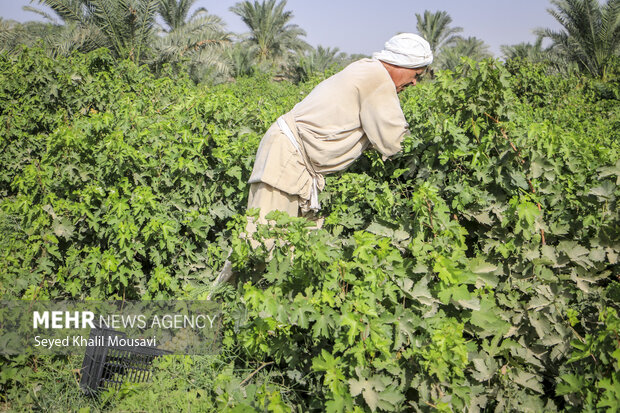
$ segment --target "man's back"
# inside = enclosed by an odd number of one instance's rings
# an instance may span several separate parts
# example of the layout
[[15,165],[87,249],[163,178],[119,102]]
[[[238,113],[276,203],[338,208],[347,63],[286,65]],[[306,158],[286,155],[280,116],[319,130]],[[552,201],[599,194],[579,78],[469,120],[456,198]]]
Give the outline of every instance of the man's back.
[[380,61],[373,59],[362,59],[351,64],[341,71],[322,82],[303,100],[294,107],[290,113],[294,120],[298,132],[310,159],[319,173],[326,173],[342,170],[359,157],[370,141],[380,151],[387,156],[394,154],[400,149],[400,143],[407,127],[392,80]]

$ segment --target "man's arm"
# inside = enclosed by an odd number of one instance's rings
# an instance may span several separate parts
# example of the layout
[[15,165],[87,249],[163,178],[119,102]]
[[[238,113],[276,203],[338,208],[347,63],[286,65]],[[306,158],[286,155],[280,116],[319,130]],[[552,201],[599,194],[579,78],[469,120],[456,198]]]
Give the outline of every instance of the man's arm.
[[394,86],[390,84],[386,84],[377,88],[369,95],[362,98],[360,114],[361,125],[369,140],[375,148],[382,154],[385,159],[398,153],[401,149],[401,143],[408,131],[408,125],[404,117]]

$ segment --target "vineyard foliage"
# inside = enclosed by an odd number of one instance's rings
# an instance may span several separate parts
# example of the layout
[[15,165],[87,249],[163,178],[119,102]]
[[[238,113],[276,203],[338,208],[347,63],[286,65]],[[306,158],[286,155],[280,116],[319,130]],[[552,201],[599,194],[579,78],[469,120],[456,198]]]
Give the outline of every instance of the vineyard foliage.
[[[210,359],[162,360],[160,373],[145,391],[128,391],[109,405],[124,409],[152,406],[154,396],[168,393],[166,409],[191,404],[208,410],[333,411],[617,411],[620,407],[619,284],[620,224],[618,205],[620,177],[618,83],[549,75],[543,67],[520,62],[467,62],[403,92],[400,100],[411,131],[400,154],[384,162],[379,154],[370,150],[346,172],[329,176],[321,196],[325,226],[313,231],[306,220],[272,212],[273,226],[261,226],[254,236],[262,246],[253,250],[244,236],[248,176],[259,141],[272,122],[307,94],[319,78],[304,84],[274,83],[265,77],[244,78],[227,85],[197,87],[175,70],[160,79],[130,62],[115,63],[105,49],[52,61],[39,49],[24,49],[15,59],[0,55],[0,230],[0,293],[4,299],[203,299],[230,249],[237,283],[224,287],[218,295],[226,314],[222,354]],[[25,403],[22,391],[33,384],[52,388],[55,379],[42,380],[41,372],[58,360],[1,359],[0,385],[7,404]],[[271,252],[265,247],[266,239],[281,239]]]

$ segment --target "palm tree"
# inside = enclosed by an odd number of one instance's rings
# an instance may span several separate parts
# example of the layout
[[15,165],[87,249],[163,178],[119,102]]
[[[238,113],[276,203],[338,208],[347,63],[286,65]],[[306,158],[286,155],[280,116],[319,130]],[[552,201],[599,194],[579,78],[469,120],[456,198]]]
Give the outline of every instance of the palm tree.
[[[42,40],[45,45],[45,50],[51,57],[55,57],[59,55],[65,56],[74,51],[88,52],[105,44],[105,40],[103,35],[99,29],[88,22],[86,16],[79,3],[79,0],[70,0],[63,3],[58,3],[54,10],[57,18],[37,8],[24,5],[23,10],[33,12],[42,16],[48,21],[47,26],[49,30],[34,30],[32,34],[35,38]],[[22,40],[22,44],[30,45],[29,36],[25,36]],[[40,5],[43,1],[39,0]]]
[[438,11],[434,13],[426,9],[423,16],[417,13],[415,14],[417,21],[416,27],[419,34],[429,42],[431,49],[434,53],[438,52],[443,46],[447,46],[452,44],[461,37],[457,34],[464,30],[460,27],[449,27],[453,20],[446,11]]
[[550,0],[557,9],[548,9],[549,13],[563,26],[563,30],[555,31],[550,29],[538,30],[539,35],[553,40],[552,51],[563,57],[578,64],[582,70],[594,76],[606,77],[609,69],[617,62],[620,52],[620,0],[609,0],[603,5],[597,0]]
[[453,46],[444,48],[438,57],[437,64],[440,69],[454,70],[461,61],[461,57],[467,57],[478,61],[493,56],[489,51],[489,46],[485,44],[482,40],[475,37],[469,37],[467,38],[458,40]]
[[[62,49],[64,45],[73,41],[79,42],[79,51],[88,51],[98,47],[108,47],[114,55],[120,58],[127,58],[139,62],[144,59],[155,32],[155,18],[158,11],[160,0],[37,0],[39,4],[45,5],[51,8],[63,22],[66,29],[64,36],[64,42],[54,45],[61,53],[67,51]],[[45,13],[32,8],[26,10],[34,11],[45,16]],[[64,49],[74,49],[72,46]]]
[[323,47],[319,45],[316,49],[312,49],[300,56],[297,68],[297,76],[299,80],[306,80],[315,74],[324,72],[332,67],[341,67],[347,58],[346,53],[340,52],[338,48]]
[[154,41],[152,45],[154,58],[149,62],[154,66],[156,71],[165,63],[187,62],[193,78],[198,82],[204,79],[205,75],[227,75],[230,71],[230,66],[226,57],[226,48],[231,44],[230,33],[225,30],[225,25],[221,18],[209,14],[205,8],[199,8],[188,19],[189,11],[196,0],[161,0],[159,12],[168,29],[160,28],[160,35]]
[[15,53],[19,44],[26,43],[25,35],[19,23],[13,20],[6,20],[0,17],[0,52],[5,52],[10,54]]
[[542,43],[543,39],[539,36],[534,44],[524,42],[513,45],[502,45],[500,48],[506,60],[515,59],[525,59],[535,63],[541,62],[549,59],[549,50],[543,48]]
[[504,45],[500,47],[507,63],[514,59],[521,59],[526,60],[532,63],[543,63],[549,71],[549,73],[558,73],[564,75],[573,75],[579,73],[579,67],[573,62],[551,50],[551,47],[545,48],[542,47],[542,37],[539,37],[534,44],[528,43],[522,43],[508,46]]
[[[190,70],[197,75],[206,73],[203,69],[208,69],[207,72],[219,75],[229,74],[230,66],[226,58],[226,51],[231,42],[229,33],[224,30],[224,24],[219,17],[211,15],[204,15],[199,18],[195,19],[176,29],[157,37],[152,44],[153,57],[148,61],[157,71],[163,64],[185,62],[190,66]],[[204,76],[193,77],[196,82],[203,80]]]
[[284,10],[287,0],[282,0],[276,4],[276,0],[267,0],[250,2],[246,0],[238,3],[229,9],[234,13],[240,16],[242,20],[251,31],[244,42],[250,46],[254,52],[259,63],[269,62],[274,66],[283,66],[289,56],[295,52],[301,52],[309,47],[307,43],[300,38],[307,34],[299,26],[289,23],[293,16],[292,12]]
[[[190,8],[192,7],[196,0],[161,0],[159,12],[163,20],[170,29],[170,31],[181,28],[182,26],[186,25]],[[203,7],[196,9],[189,20],[192,20],[197,17],[202,13],[207,13],[207,10]]]
[[0,17],[0,52],[5,52],[11,54],[15,52],[19,44],[25,43],[25,37],[22,29],[20,24],[16,21],[12,20],[6,20]]
[[231,67],[231,74],[233,77],[248,76],[252,75],[255,70],[255,63],[254,54],[251,50],[239,42],[232,47],[228,49],[227,54]]

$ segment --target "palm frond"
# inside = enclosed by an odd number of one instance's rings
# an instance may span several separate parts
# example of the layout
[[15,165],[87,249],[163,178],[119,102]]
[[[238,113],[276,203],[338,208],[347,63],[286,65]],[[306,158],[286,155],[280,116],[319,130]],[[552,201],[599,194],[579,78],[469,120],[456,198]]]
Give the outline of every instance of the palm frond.
[[121,56],[125,55],[126,46],[125,44],[127,35],[124,36],[122,31],[118,26],[120,25],[121,19],[125,18],[125,13],[122,13],[116,5],[120,2],[115,2],[108,0],[91,0],[93,18],[95,18],[96,24],[99,29],[106,34],[112,46],[113,51],[118,55]]
[[85,23],[85,15],[82,0],[35,0],[40,4],[50,7],[61,19],[64,23],[73,22]]
[[[161,0],[161,3],[159,7],[159,12],[162,18],[168,27],[168,32],[177,29],[182,26],[187,22],[190,8],[192,7],[196,0]],[[206,12],[205,8],[201,7],[195,11],[189,21],[202,12]]]
[[41,16],[45,19],[54,24],[58,24],[58,21],[55,19],[48,13],[42,10],[29,6],[24,6],[23,5],[22,10],[40,15]]
[[137,48],[135,60],[139,61],[141,54],[143,48],[149,44],[149,38],[153,35],[155,28],[155,18],[160,2],[160,0],[141,1],[139,5],[140,7],[136,31],[137,33]]
[[86,52],[97,48],[101,42],[102,38],[102,33],[95,27],[83,27],[75,23],[70,23],[64,26],[62,31],[58,34],[52,37],[48,37],[44,40],[50,45],[48,53],[51,57],[68,56],[74,51]]
[[451,45],[462,38],[457,34],[464,30],[460,27],[449,27],[453,20],[446,11],[438,11],[434,13],[426,9],[423,15],[415,14],[417,22],[416,26],[418,33],[428,41],[434,53],[438,52],[442,47]]
[[619,20],[620,0],[608,0],[606,4],[602,5],[596,0],[550,0],[555,7],[547,10],[563,28],[558,31],[548,30],[539,30],[540,34],[552,41],[553,45],[552,49],[559,55],[570,61],[576,62],[582,70],[596,76],[604,76],[612,60],[618,57],[618,50],[620,46],[620,24]]
[[301,38],[307,33],[297,25],[290,23],[293,17],[292,12],[284,10],[286,4],[286,0],[276,3],[276,0],[268,0],[261,2],[242,1],[229,9],[238,15],[250,30],[245,42],[255,48],[259,62],[269,62],[275,67],[281,67],[286,64],[289,56],[298,52],[309,49],[309,45]]
[[443,48],[437,57],[437,61],[436,66],[442,69],[454,70],[458,64],[460,64],[462,57],[467,57],[478,61],[492,56],[489,50],[489,46],[485,44],[482,40],[475,37],[470,37],[458,40],[453,46]]
[[225,25],[219,17],[212,15],[201,13],[200,17],[187,21],[181,26],[155,39],[153,43],[154,58],[150,63],[158,67],[166,63],[174,63],[185,62],[189,67],[190,73],[193,79],[198,82],[209,76],[227,76],[231,71],[231,63],[227,56],[227,51],[231,44],[231,34],[225,30]]

